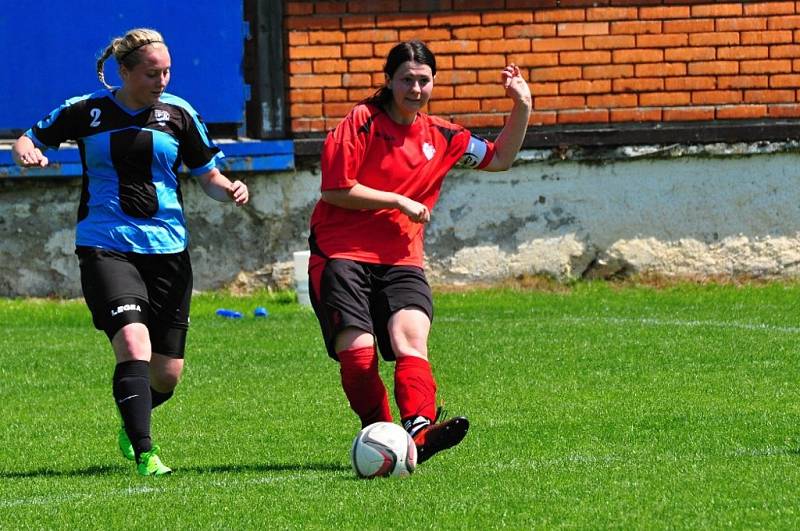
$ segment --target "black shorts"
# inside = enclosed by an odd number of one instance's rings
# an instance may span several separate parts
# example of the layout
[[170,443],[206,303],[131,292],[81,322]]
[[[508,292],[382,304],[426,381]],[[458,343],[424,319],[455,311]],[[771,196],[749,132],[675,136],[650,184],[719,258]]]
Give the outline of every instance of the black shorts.
[[153,352],[175,358],[184,358],[186,337],[189,325],[189,314],[192,289],[192,270],[188,251],[172,254],[142,254],[122,252],[86,247],[77,247],[76,252],[79,258],[83,295],[92,315],[95,327],[105,332],[110,340],[124,326],[131,323],[144,323],[148,328]]
[[336,336],[347,327],[354,327],[375,335],[382,358],[388,361],[395,359],[388,331],[388,321],[393,314],[401,309],[414,306],[422,310],[432,322],[433,316],[432,293],[422,268],[411,266],[399,266],[372,264],[340,259],[328,259],[312,254],[309,264],[310,299],[320,324],[327,351],[332,358],[337,359],[334,347]]

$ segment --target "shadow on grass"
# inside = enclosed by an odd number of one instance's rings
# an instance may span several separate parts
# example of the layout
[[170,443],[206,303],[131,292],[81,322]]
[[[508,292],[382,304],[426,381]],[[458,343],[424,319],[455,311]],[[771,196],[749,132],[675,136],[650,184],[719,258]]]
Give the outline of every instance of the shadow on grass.
[[[250,473],[255,472],[259,473],[274,472],[336,472],[349,471],[350,467],[335,463],[279,464],[257,463],[259,464],[228,464],[204,466],[199,465],[176,467],[175,474],[185,472],[203,474],[228,473]],[[14,479],[27,478],[72,477],[109,476],[107,475],[130,474],[132,466],[94,466],[81,469],[61,470],[47,468],[25,471],[0,471],[0,478]]]

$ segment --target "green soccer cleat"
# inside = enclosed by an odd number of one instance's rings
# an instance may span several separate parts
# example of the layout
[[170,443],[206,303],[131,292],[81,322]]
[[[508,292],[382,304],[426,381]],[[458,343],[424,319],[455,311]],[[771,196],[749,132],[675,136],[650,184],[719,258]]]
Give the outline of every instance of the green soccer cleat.
[[161,449],[155,444],[150,451],[140,454],[137,467],[138,474],[141,476],[159,476],[171,474],[172,470],[161,462],[161,461],[157,454]]
[[124,426],[119,428],[118,437],[118,445],[121,453],[124,458],[131,461],[135,461],[135,454],[134,450],[125,430]]

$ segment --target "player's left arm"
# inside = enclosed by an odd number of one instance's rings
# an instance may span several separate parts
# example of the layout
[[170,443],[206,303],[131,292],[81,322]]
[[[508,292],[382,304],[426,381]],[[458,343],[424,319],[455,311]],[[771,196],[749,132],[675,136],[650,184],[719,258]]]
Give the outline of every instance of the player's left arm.
[[506,95],[513,100],[513,107],[503,128],[494,143],[495,151],[492,160],[485,166],[480,169],[487,171],[503,171],[511,167],[522,145],[526,132],[532,105],[532,98],[529,86],[521,74],[518,66],[511,64],[503,69],[501,76]]
[[215,167],[208,172],[198,175],[197,178],[205,193],[210,197],[218,201],[224,202],[233,201],[237,206],[241,206],[247,203],[249,199],[249,192],[247,186],[239,180],[231,181]]

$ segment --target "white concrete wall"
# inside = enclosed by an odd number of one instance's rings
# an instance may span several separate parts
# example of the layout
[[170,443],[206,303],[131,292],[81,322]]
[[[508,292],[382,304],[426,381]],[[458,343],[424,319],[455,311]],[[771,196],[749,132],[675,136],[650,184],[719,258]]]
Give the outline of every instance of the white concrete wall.
[[[611,276],[641,271],[673,276],[700,275],[797,276],[800,265],[800,155],[788,152],[745,156],[686,156],[675,158],[551,162],[537,160],[537,153],[527,152],[513,169],[500,173],[454,170],[446,179],[442,194],[426,232],[428,272],[433,283],[486,282],[523,274],[547,274],[562,279]],[[208,199],[191,179],[183,179],[184,196],[191,235],[196,289],[205,290],[229,285],[286,287],[291,284],[293,251],[306,248],[308,218],[318,195],[319,176],[315,170],[244,176],[251,189],[252,204],[240,209]],[[80,296],[73,232],[80,183],[76,180],[0,181],[0,296]]]

